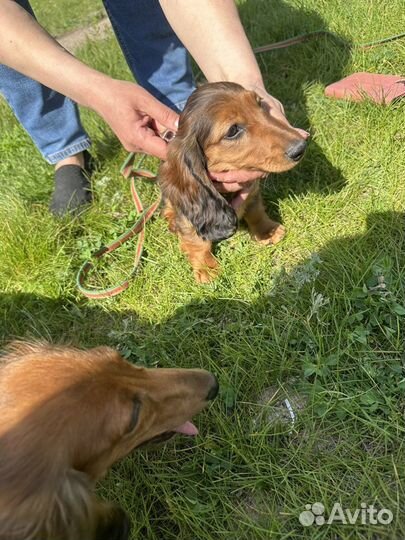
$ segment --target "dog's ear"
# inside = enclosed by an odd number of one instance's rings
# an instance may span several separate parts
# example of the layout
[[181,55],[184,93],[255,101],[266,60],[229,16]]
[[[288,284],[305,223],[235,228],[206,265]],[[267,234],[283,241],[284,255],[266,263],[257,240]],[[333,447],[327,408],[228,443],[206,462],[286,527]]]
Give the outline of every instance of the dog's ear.
[[[198,125],[195,130],[188,129],[179,131],[178,135],[170,145],[168,159],[161,167],[159,173],[159,179],[163,197],[171,202],[173,207],[190,221],[199,236],[205,240],[216,242],[226,239],[235,233],[237,226],[237,216],[233,209],[215,188],[208,175],[202,142],[199,138]],[[183,136],[181,131],[187,131]]]

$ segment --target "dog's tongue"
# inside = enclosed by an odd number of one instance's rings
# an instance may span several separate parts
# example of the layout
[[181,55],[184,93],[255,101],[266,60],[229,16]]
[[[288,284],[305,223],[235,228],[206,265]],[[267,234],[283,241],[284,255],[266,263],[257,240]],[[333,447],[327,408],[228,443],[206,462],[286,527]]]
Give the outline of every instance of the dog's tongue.
[[198,430],[195,425],[192,422],[188,421],[183,424],[172,430],[175,432],[191,436],[195,436],[198,434]]

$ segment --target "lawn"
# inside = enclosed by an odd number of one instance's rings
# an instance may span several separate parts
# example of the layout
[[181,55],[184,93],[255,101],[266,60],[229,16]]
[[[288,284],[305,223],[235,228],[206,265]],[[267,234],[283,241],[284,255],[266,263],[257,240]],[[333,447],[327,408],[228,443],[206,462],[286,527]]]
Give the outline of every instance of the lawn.
[[[180,437],[163,447],[134,454],[115,466],[99,487],[99,495],[119,502],[133,521],[132,539],[186,540],[235,539],[403,539],[405,535],[405,447],[404,443],[405,387],[405,103],[388,107],[332,101],[324,96],[324,86],[358,70],[405,75],[405,40],[366,50],[354,45],[404,31],[405,19],[404,1],[248,0],[239,2],[240,12],[253,46],[320,29],[329,30],[344,39],[323,38],[258,57],[270,92],[282,100],[291,123],[310,130],[312,137],[305,159],[294,171],[268,178],[262,187],[270,215],[278,216],[289,231],[284,241],[272,249],[252,244],[245,229],[219,245],[216,253],[223,270],[217,282],[199,287],[173,236],[160,216],[148,224],[144,259],[132,287],[116,299],[88,302],[75,289],[75,274],[89,253],[124,230],[134,217],[127,182],[118,172],[126,154],[107,127],[91,112],[82,110],[83,122],[94,140],[93,152],[100,164],[93,182],[95,203],[76,219],[55,220],[47,209],[52,187],[52,168],[43,161],[5,104],[0,102],[0,285],[0,338],[43,338],[87,347],[102,344],[118,347],[130,361],[151,366],[205,367],[219,375],[221,396],[195,420],[201,432],[195,440]],[[307,504],[322,503],[328,516],[336,502],[353,511],[363,503],[393,512],[390,525],[363,523],[302,526],[298,517]],[[114,37],[88,45],[78,53],[84,61],[116,77],[131,78]],[[80,2],[82,13],[74,18],[67,2],[58,2],[60,17],[70,16],[51,27],[56,34],[94,17],[101,10],[97,2]],[[121,278],[130,266],[134,246],[125,247],[97,276],[106,284]],[[36,0],[39,17],[50,25],[51,2]],[[157,195],[155,186],[140,185],[145,202]],[[296,417],[292,424],[283,399],[288,398]]]

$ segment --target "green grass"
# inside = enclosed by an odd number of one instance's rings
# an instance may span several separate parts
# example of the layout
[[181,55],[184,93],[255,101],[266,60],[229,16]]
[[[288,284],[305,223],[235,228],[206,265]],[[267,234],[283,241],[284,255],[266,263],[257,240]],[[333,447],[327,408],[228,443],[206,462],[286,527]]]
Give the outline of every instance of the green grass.
[[59,36],[65,33],[97,22],[106,14],[101,2],[94,0],[32,0],[31,5],[40,23],[54,36]]
[[[83,299],[75,289],[75,272],[91,251],[126,228],[132,210],[127,181],[120,177],[118,168],[126,155],[107,128],[91,113],[83,110],[82,117],[101,165],[94,178],[95,204],[79,218],[57,222],[46,209],[52,188],[52,168],[45,164],[5,105],[0,103],[0,221],[1,339],[41,337],[57,341],[63,339],[84,347],[103,344],[119,347],[130,360],[153,366],[206,367],[219,375],[222,394],[197,420],[201,434],[194,442],[181,437],[162,448],[135,454],[115,466],[100,487],[100,495],[121,503],[133,520],[132,538],[171,539],[400,539],[405,538],[404,504],[405,450],[404,446],[405,204],[405,103],[385,107],[328,100],[323,93],[325,85],[358,70],[405,74],[405,43],[401,41],[366,51],[353,48],[352,44],[402,32],[405,21],[403,2],[289,0],[245,0],[239,7],[252,44],[258,45],[318,29],[328,29],[346,39],[346,46],[327,38],[259,56],[269,91],[283,101],[290,121],[313,132],[306,159],[293,171],[267,180],[263,190],[270,214],[279,215],[289,233],[281,245],[268,249],[253,244],[244,230],[216,249],[223,271],[213,286],[196,286],[192,273],[161,217],[148,224],[145,257],[131,289],[115,299],[93,302]],[[362,524],[302,527],[297,518],[307,503],[322,502],[329,513],[335,501],[354,511],[362,502],[391,510],[395,516],[390,526]],[[116,43],[113,39],[87,46],[79,55],[88,63],[116,77],[131,77]],[[105,283],[119,279],[131,265],[131,245],[114,258],[110,271],[99,273]],[[285,396],[289,396],[298,418],[293,426],[274,419]],[[145,200],[152,200],[157,190],[146,184],[140,188]],[[265,391],[277,394],[268,405],[263,398]]]

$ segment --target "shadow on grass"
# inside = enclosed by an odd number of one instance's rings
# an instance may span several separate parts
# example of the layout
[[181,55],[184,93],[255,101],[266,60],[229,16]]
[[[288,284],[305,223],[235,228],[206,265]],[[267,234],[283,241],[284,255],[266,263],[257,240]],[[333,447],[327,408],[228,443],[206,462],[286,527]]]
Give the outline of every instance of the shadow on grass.
[[[120,501],[136,522],[145,522],[142,511],[131,493],[133,481],[150,503],[147,528],[139,525],[138,533],[147,538],[173,531],[188,530],[183,520],[181,528],[166,500],[172,490],[190,490],[190,477],[201,490],[195,497],[229,529],[240,528],[247,539],[258,518],[261,527],[286,533],[296,526],[296,522],[277,518],[279,505],[294,506],[289,489],[299,495],[299,504],[329,496],[330,487],[339,477],[339,490],[347,494],[342,500],[348,507],[360,504],[378,484],[382,460],[375,470],[376,480],[361,481],[370,460],[381,460],[388,451],[396,461],[400,457],[399,432],[404,404],[399,381],[403,379],[405,270],[405,219],[403,213],[383,212],[369,215],[364,233],[331,241],[309,259],[303,261],[290,272],[277,275],[272,283],[260,285],[261,296],[252,304],[234,299],[209,299],[183,306],[169,319],[158,325],[146,324],[133,310],[115,311],[112,300],[103,305],[63,298],[53,299],[26,293],[3,294],[0,298],[1,339],[6,341],[12,338],[39,338],[86,347],[104,344],[118,347],[131,362],[166,367],[202,367],[218,373],[221,384],[221,393],[210,414],[202,414],[200,420],[211,435],[200,441],[198,449],[189,448],[186,441],[179,441],[180,454],[170,449],[124,461],[101,487],[101,495]],[[272,438],[270,446],[271,426],[251,436],[251,425],[262,393],[271,386],[282,387],[291,383],[307,396],[305,409],[298,416],[295,436]],[[278,484],[275,476],[288,474],[290,450],[295,456],[295,476],[286,484]],[[215,482],[226,482],[227,496],[235,509],[221,508],[223,493],[214,491]],[[245,494],[248,500],[264,500],[264,507],[246,517]],[[162,497],[150,490],[149,478],[157,478],[159,470],[166,478],[160,486]],[[206,536],[199,532],[196,537],[215,538],[215,519],[211,529],[205,518]],[[381,507],[390,503],[382,493],[373,493]],[[307,484],[306,473],[317,475],[316,486]],[[203,459],[207,470],[202,475],[194,460]],[[353,477],[357,478],[362,487],[352,488]],[[388,497],[393,497],[395,488],[387,488]],[[268,466],[273,467],[275,478],[268,475]],[[234,491],[243,495],[239,500],[231,496]],[[116,489],[116,480],[127,489]],[[165,467],[170,469],[172,475],[164,473]],[[213,426],[206,426],[209,416]],[[183,482],[182,471],[187,471]]]
[[[252,489],[251,471],[260,476],[253,484],[258,496],[266,499],[265,515],[277,517],[270,524],[268,516],[260,525],[270,530],[276,526],[285,533],[297,524],[276,516],[278,504],[293,505],[288,489],[295,489],[301,505],[330,493],[330,486],[339,478],[339,488],[348,507],[368,497],[375,484],[360,481],[369,460],[382,459],[388,451],[395,461],[400,455],[399,439],[404,397],[399,382],[403,379],[405,270],[405,215],[396,211],[369,214],[366,231],[356,235],[331,241],[309,259],[303,261],[290,272],[277,275],[273,282],[260,285],[261,296],[252,304],[234,299],[209,299],[183,306],[169,319],[158,325],[145,324],[133,310],[115,311],[112,300],[103,305],[63,298],[53,299],[26,293],[3,294],[0,298],[1,339],[6,341],[12,338],[39,338],[86,347],[104,344],[117,347],[133,362],[164,367],[202,367],[218,373],[222,387],[220,398],[213,406],[214,422],[211,433],[194,451],[181,441],[182,452],[175,458],[171,452],[125,462],[117,468],[120,485],[124,482],[132,494],[131,482],[135,481],[143,496],[149,491],[148,475],[155,477],[166,464],[172,472],[163,483],[166,495],[160,498],[154,490],[150,497],[154,502],[147,518],[154,530],[138,529],[148,539],[168,530],[179,531],[176,519],[165,501],[173,483],[182,491],[193,477],[202,490],[198,497],[216,516],[221,495],[212,492],[215,482],[225,482],[234,510],[230,513],[228,505],[221,519],[230,530],[244,511],[229,494]],[[270,386],[292,383],[308,396],[304,420],[297,419],[295,438],[268,441],[269,432],[257,433],[253,440],[249,434],[260,395]],[[289,447],[302,468],[287,485],[278,485],[266,471],[269,465],[288,471]],[[142,519],[142,510],[131,495],[127,501],[113,480],[100,492],[119,501],[135,519]],[[195,452],[202,454],[208,472],[199,473],[190,460]],[[317,477],[316,485],[308,485],[305,474],[313,469]],[[248,536],[251,525],[245,518],[238,524]],[[389,502],[382,493],[373,493],[382,507]],[[175,469],[176,462],[188,471],[183,485],[182,470]],[[387,497],[394,497],[395,488],[387,485]],[[355,490],[351,483],[354,475],[360,482]],[[319,438],[333,441],[320,447]],[[140,477],[135,470],[140,466],[144,469]],[[322,471],[317,469],[319,460],[324,463]],[[216,538],[213,524],[210,538]],[[204,423],[209,415],[201,415]],[[315,489],[325,489],[320,495]],[[362,448],[359,455],[356,444]]]
[[[311,302],[311,291],[315,287],[318,292],[326,296],[341,295],[340,301],[346,306],[344,295],[350,288],[361,287],[375,266],[393,274],[403,271],[405,267],[404,230],[404,214],[396,212],[371,213],[367,219],[367,230],[362,234],[331,241],[309,259],[303,261],[287,274],[283,272],[270,283],[258,284],[257,290],[261,296],[253,305],[240,300],[208,299],[199,303],[185,305],[176,312],[175,316],[160,324],[152,325],[142,321],[135,311],[117,311],[113,309],[114,300],[97,303],[71,298],[47,298],[28,293],[0,294],[0,339],[4,342],[14,338],[38,338],[56,340],[65,339],[75,345],[88,347],[101,344],[128,345],[128,356],[134,343],[143,343],[144,351],[139,357],[134,353],[133,361],[140,360],[148,356],[159,359],[165,366],[170,364],[167,359],[172,358],[175,365],[193,365],[193,357],[180,358],[182,346],[189,341],[203,344],[204,353],[215,358],[223,354],[223,337],[229,338],[235,351],[239,342],[245,344],[245,332],[252,327],[260,340],[265,327],[270,334],[276,330],[275,325],[278,320],[291,319],[295,323],[300,319],[306,321]],[[397,287],[404,287],[404,275],[398,278]],[[233,358],[226,358],[224,366],[232,366]],[[255,360],[255,347],[251,351],[253,367]],[[286,328],[277,328],[282,336]],[[179,341],[173,336],[183,336],[183,341]],[[404,291],[398,290],[400,298]]]

